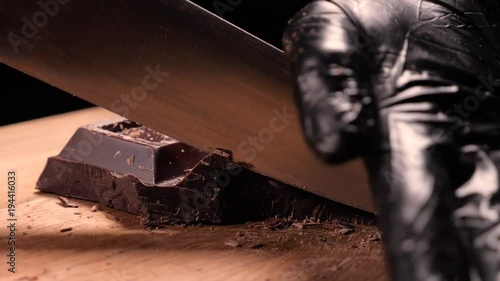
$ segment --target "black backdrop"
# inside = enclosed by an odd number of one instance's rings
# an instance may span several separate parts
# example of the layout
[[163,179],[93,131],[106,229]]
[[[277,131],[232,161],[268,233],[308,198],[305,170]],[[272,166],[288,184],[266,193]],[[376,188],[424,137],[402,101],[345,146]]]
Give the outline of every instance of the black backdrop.
[[[42,82],[23,74],[4,65],[0,64],[0,80],[2,84],[2,109],[0,113],[0,126],[8,124],[89,107],[92,105],[71,95],[50,86]],[[288,20],[292,15],[309,1],[307,0],[280,0],[276,1],[252,0],[193,0],[198,4],[211,11],[220,15],[227,20],[281,49],[281,36]]]

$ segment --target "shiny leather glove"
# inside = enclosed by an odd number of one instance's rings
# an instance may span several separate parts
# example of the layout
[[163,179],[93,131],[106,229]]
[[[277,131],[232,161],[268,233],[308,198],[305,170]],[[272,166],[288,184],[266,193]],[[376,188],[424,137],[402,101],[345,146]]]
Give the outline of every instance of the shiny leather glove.
[[497,114],[500,110],[500,5],[497,0],[325,0],[312,2],[291,19],[283,39],[284,51],[289,59],[294,80],[296,103],[300,110],[302,124],[306,140],[319,157],[332,164],[342,163],[356,157],[362,157],[369,172],[374,199],[379,210],[379,223],[383,233],[392,280],[483,280],[500,280],[500,118]]

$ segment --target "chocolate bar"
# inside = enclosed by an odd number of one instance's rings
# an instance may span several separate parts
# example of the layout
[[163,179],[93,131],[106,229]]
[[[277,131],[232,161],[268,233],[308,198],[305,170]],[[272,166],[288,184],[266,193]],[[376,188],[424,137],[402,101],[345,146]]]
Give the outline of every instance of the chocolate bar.
[[94,201],[106,206],[144,217],[144,222],[149,225],[205,223],[214,224],[227,224],[274,217],[315,218],[325,220],[339,218],[351,221],[372,222],[373,216],[273,180],[250,170],[248,164],[234,162],[230,152],[219,149],[203,151],[196,149],[137,123],[123,119],[112,123],[85,126],[78,129],[59,155],[49,158],[46,166],[37,183],[37,188],[41,191],[86,200]]

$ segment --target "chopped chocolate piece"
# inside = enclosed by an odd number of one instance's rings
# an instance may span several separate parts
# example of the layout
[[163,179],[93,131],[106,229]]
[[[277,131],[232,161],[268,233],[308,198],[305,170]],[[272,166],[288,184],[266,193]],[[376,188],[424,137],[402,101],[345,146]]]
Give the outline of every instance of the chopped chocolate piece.
[[[37,183],[37,188],[44,192],[54,193],[63,196],[93,201],[106,206],[144,217],[142,222],[147,225],[184,224],[197,224],[201,223],[222,224],[250,221],[273,217],[291,217],[296,220],[314,216],[315,221],[337,218],[369,223],[373,222],[373,216],[273,180],[249,170],[249,164],[234,162],[230,151],[201,151],[131,121],[121,121],[99,125],[91,125],[79,128],[59,155],[49,158],[46,166]],[[279,221],[269,227],[276,230],[291,226],[292,220],[284,222]]]

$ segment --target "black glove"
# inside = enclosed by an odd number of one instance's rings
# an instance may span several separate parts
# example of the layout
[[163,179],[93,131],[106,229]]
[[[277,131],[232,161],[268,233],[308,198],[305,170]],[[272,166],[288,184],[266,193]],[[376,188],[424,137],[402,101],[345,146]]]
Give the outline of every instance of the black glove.
[[457,276],[462,280],[500,280],[500,117],[496,114],[500,109],[500,99],[497,88],[500,84],[500,6],[497,0],[334,0],[311,2],[290,21],[283,40],[285,52],[289,59],[295,84],[295,96],[307,142],[319,157],[330,163],[341,163],[358,156],[362,156],[369,172],[375,201],[379,209],[380,223],[384,236],[392,280],[454,280]]

